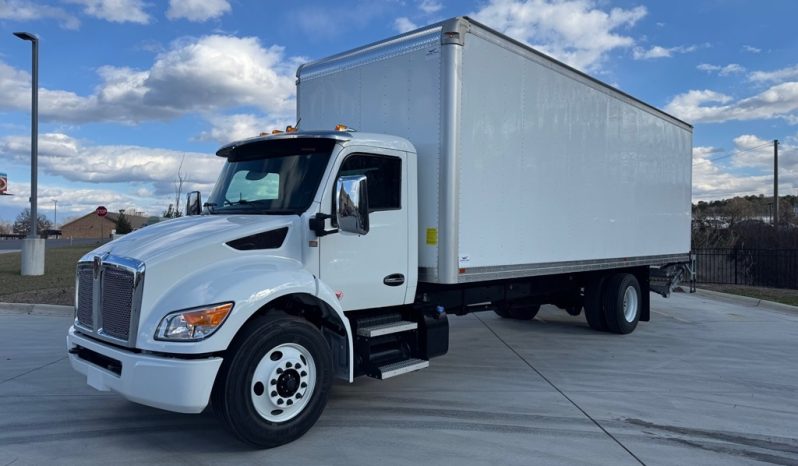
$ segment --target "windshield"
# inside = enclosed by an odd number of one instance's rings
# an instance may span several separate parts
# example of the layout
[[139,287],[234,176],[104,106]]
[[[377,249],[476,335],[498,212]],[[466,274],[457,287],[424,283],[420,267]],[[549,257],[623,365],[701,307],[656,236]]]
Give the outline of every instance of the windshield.
[[304,144],[301,138],[293,140],[263,141],[243,145],[230,154],[218,181],[205,206],[209,214],[299,214],[308,209],[318,189],[319,184],[328,162],[333,145],[333,141],[313,141]]

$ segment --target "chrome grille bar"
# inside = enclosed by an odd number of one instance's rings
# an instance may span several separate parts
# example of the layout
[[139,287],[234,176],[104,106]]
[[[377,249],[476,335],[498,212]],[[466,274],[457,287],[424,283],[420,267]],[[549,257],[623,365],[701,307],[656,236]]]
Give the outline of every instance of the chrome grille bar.
[[76,315],[75,322],[80,331],[106,341],[131,347],[135,346],[143,288],[144,266],[142,262],[133,259],[105,254],[106,255],[92,257],[90,261],[79,262],[77,270]]

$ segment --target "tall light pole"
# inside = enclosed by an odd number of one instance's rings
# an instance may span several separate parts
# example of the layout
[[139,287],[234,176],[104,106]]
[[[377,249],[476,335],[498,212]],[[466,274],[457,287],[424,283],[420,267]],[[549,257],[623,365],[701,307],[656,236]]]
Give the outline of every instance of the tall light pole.
[[774,211],[773,218],[774,228],[778,230],[779,224],[779,205],[778,182],[778,150],[779,142],[777,139],[773,141],[774,155]]
[[55,230],[59,229],[57,227],[57,200],[53,200],[54,204],[54,216],[53,229]]
[[38,45],[39,41],[37,36],[27,32],[14,32],[15,36],[32,44],[32,85],[31,134],[31,195],[30,199],[31,207],[31,224],[28,237],[23,243],[22,258],[22,275],[42,275],[44,271],[44,241],[37,238],[37,223],[38,219],[37,202],[38,147]]

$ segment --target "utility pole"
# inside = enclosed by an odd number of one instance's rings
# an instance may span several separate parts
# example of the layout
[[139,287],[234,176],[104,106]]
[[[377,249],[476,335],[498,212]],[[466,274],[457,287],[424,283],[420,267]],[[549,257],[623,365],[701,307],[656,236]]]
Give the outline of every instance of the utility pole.
[[57,200],[54,200],[54,220],[53,229],[55,230],[59,229],[57,227]]
[[774,224],[774,228],[778,229],[779,223],[779,205],[778,182],[778,149],[779,141],[776,139],[774,139],[774,203],[773,218]]

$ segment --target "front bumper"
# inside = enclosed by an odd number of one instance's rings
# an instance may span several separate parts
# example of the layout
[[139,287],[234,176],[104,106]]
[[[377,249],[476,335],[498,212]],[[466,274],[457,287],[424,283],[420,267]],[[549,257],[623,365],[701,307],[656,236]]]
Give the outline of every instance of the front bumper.
[[222,362],[222,357],[212,357],[201,359],[184,359],[164,357],[137,353],[120,349],[82,336],[72,325],[67,334],[67,350],[73,350],[78,346],[114,361],[114,366],[121,370],[110,370],[70,352],[69,357],[72,368],[87,376],[87,383],[97,390],[106,391],[112,390],[122,395],[130,401],[170,411],[185,413],[200,413],[207,405],[215,379]]

